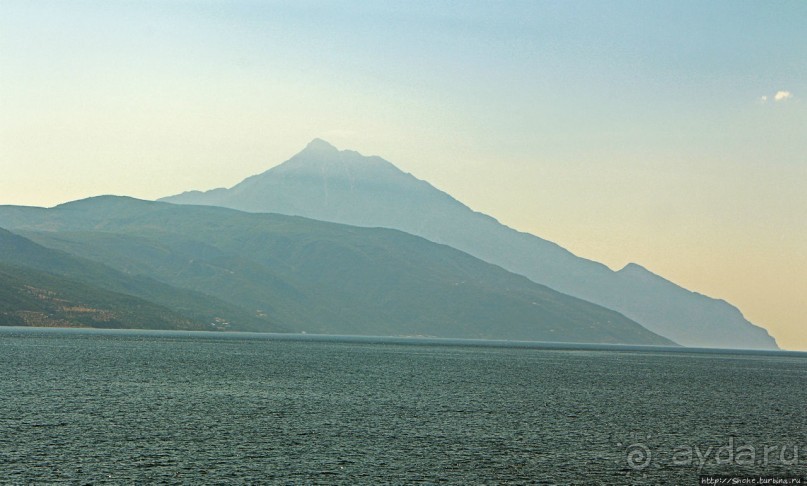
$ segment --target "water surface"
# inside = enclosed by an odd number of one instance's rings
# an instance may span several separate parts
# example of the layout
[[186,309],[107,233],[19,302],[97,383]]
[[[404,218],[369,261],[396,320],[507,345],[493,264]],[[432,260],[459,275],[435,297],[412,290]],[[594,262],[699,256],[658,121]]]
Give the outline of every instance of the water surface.
[[[496,346],[491,343],[429,342],[370,339],[290,338],[254,335],[0,328],[0,481],[12,483],[184,483],[373,484],[377,483],[696,484],[697,475],[723,473],[807,476],[807,360],[802,355],[703,353],[645,349],[563,349]],[[753,464],[735,458],[749,446],[757,452]],[[720,464],[713,452],[720,448],[736,457]],[[700,469],[695,447],[703,453],[713,448]],[[681,454],[687,446],[694,452],[689,464]],[[763,447],[776,449],[763,462]]]

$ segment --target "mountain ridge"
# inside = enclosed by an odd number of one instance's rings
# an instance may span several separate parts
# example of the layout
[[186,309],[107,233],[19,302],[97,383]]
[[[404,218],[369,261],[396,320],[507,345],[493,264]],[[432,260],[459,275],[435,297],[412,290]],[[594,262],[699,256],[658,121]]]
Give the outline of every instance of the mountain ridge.
[[615,312],[555,291],[448,246],[393,229],[357,227],[274,214],[254,214],[213,206],[186,206],[109,196],[78,201],[47,210],[0,207],[0,225],[12,228],[38,244],[97,262],[132,275],[148,275],[166,284],[208,294],[251,313],[262,313],[293,332],[377,335],[420,335],[441,337],[671,345],[672,341],[657,335]]
[[[628,265],[617,272],[598,262],[579,257],[554,242],[507,227],[488,215],[474,211],[456,199],[377,156],[364,156],[354,151],[340,150],[316,138],[306,148],[283,163],[246,179],[230,188],[171,196],[159,200],[180,204],[197,204],[227,207],[250,212],[268,212],[302,216],[320,220],[367,227],[388,227],[414,234],[435,242],[451,246],[561,292],[619,311],[649,329],[682,344],[699,347],[766,349],[778,349],[774,339],[762,328],[747,321],[735,307],[723,301],[692,292],[649,271],[645,275]],[[641,288],[640,278],[648,288]]]

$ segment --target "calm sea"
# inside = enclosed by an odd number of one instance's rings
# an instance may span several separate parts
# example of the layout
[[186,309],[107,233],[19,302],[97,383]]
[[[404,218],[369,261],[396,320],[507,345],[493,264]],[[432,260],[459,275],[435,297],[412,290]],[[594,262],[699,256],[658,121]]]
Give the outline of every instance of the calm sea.
[[692,353],[619,348],[557,349],[539,346],[498,346],[486,343],[310,337],[303,339],[266,335],[50,330],[0,328],[0,483],[129,484],[133,483],[204,484],[406,484],[417,483],[496,484],[696,484],[702,474],[807,476],[807,359],[802,355]]

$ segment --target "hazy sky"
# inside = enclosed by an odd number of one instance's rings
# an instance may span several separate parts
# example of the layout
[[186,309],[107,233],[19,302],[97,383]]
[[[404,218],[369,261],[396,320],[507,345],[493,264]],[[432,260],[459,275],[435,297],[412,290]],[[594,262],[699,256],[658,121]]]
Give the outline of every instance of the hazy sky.
[[733,302],[754,322],[768,328],[784,348],[807,349],[807,1],[518,1],[338,2],[206,0],[74,1],[0,0],[0,204],[50,205],[109,192],[150,199],[187,190],[227,186],[284,161],[315,137],[367,154],[379,155],[508,225],[557,242],[580,255],[618,268],[632,260],[690,289]]

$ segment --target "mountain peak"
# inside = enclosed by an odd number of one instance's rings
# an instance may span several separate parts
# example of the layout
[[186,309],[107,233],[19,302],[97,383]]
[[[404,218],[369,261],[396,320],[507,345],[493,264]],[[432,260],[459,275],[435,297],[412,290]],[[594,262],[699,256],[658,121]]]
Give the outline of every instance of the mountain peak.
[[618,273],[637,272],[649,272],[647,269],[636,263],[630,262],[617,272],[620,272]]
[[322,139],[318,138],[314,138],[311,142],[308,143],[304,150],[304,151],[323,152],[338,152],[337,148],[328,142]]
[[395,178],[405,175],[402,171],[389,162],[377,156],[366,156],[352,150],[340,150],[323,139],[315,138],[301,151],[285,162],[245,181],[255,181],[278,175],[324,179],[332,182],[336,180],[349,180],[352,188],[356,182],[361,180],[376,184],[383,180],[389,182],[391,177]]
[[629,277],[635,279],[643,279],[644,281],[651,280],[658,280],[667,282],[667,280],[656,274],[639,264],[631,262],[626,265],[621,269],[616,272],[617,274]]

